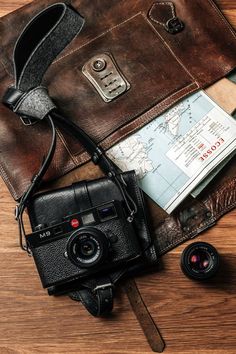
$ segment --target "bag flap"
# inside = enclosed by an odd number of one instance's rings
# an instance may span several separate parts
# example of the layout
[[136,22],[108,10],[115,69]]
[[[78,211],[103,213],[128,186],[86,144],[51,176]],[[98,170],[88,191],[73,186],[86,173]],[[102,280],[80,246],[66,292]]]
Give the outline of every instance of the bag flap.
[[[49,69],[45,77],[44,83],[49,89],[50,94],[62,112],[70,119],[77,123],[90,135],[106,149],[149,122],[172,105],[188,94],[208,85],[224,76],[236,66],[236,40],[234,31],[218,9],[212,0],[198,0],[194,1],[176,0],[169,2],[146,0],[131,1],[99,0],[95,2],[84,0],[75,0],[70,3],[87,19],[84,30],[63,52]],[[25,128],[15,115],[0,103],[0,168],[2,176],[14,198],[18,199],[25,190],[32,177],[37,171],[48,148],[50,137],[45,123]],[[0,24],[1,47],[0,66],[1,83],[0,88],[0,97],[2,97],[7,87],[13,82],[12,53],[16,39],[28,21],[46,5],[56,2],[40,0],[32,3],[1,19]],[[92,58],[104,53],[110,55],[123,76],[128,82],[131,88],[111,102],[105,102],[83,72],[84,65]],[[47,181],[57,178],[87,161],[89,157],[78,142],[58,130],[58,142],[57,151],[52,165],[46,177]],[[174,14],[185,26],[179,33],[173,34],[166,31],[166,24]],[[14,27],[14,32],[8,29]]]

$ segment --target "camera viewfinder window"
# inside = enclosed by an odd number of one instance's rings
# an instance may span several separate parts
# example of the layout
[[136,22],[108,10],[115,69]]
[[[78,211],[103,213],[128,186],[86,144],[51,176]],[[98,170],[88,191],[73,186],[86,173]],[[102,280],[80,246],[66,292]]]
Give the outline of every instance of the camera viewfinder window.
[[84,225],[88,225],[93,223],[95,222],[94,215],[91,213],[87,213],[89,214],[84,214],[82,217],[82,221]]
[[103,208],[99,209],[98,208],[98,213],[101,220],[106,220],[111,219],[117,216],[116,210],[114,206],[112,205],[110,205]]

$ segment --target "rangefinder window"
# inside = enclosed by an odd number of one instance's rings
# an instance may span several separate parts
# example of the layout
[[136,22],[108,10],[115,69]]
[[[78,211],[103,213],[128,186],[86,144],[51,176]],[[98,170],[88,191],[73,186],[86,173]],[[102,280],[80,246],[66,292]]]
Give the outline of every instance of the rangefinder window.
[[101,221],[113,219],[113,218],[117,217],[117,213],[114,205],[112,204],[111,204],[98,209],[98,214]]
[[81,217],[83,225],[89,225],[94,223],[95,221],[95,219],[93,213],[89,213],[82,215],[82,217]]

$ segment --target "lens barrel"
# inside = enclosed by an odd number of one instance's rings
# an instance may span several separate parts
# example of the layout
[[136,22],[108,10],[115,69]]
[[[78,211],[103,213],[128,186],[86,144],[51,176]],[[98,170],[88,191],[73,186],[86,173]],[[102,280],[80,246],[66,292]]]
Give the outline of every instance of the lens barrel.
[[219,267],[219,254],[213,246],[208,243],[204,242],[195,242],[186,247],[182,254],[181,259],[181,268],[185,275],[195,280],[201,280],[208,279],[215,275]]
[[70,238],[67,245],[67,253],[69,258],[74,264],[83,268],[87,268],[92,267],[102,262],[106,258],[108,254],[109,244],[108,240],[104,233],[99,230],[95,228],[89,227],[84,227],[73,233]]

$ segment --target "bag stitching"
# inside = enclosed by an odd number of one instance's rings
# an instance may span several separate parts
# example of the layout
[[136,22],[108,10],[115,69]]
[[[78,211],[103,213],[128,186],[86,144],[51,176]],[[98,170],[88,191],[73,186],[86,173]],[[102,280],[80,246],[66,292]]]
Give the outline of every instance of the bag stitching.
[[[162,108],[166,103],[166,102],[174,96],[192,86],[194,86],[192,90],[185,92],[179,98],[178,96],[178,100],[191,93],[199,88],[198,82],[194,82],[190,84],[179,90],[174,92],[174,93],[166,98],[161,102],[153,107],[149,109],[150,114],[152,114],[151,111],[157,108],[161,108],[158,112],[157,114],[159,115],[167,108]],[[107,149],[107,146],[111,141],[114,146],[118,140],[119,141],[124,138],[128,135],[142,128],[138,127],[137,127],[126,133],[120,138],[121,137],[114,138],[114,134],[118,133],[116,132],[118,131],[113,132],[109,136],[102,140],[100,144],[106,147]],[[72,154],[75,158],[77,162],[76,163],[77,165],[88,161],[88,154],[85,152],[77,152],[79,153]],[[146,120],[146,118],[142,116],[146,114],[145,113],[125,125],[125,128],[128,128],[133,124],[137,122],[142,122]],[[118,130],[122,129],[123,128],[119,127]]]
[[[161,108],[158,112],[157,114],[159,115],[164,111],[167,109],[161,107],[165,105],[165,101],[166,101],[175,95],[176,95],[182,91],[185,90],[193,85],[195,87],[191,90],[183,93],[179,98],[180,99],[194,91],[199,87],[197,83],[194,82],[186,86],[180,90],[175,92],[170,96],[169,96],[163,101],[150,109],[149,111],[155,110],[157,108]],[[142,128],[140,127],[135,127],[130,131],[124,134],[121,138],[119,137],[118,137],[114,139],[114,135],[116,135],[119,130],[119,129],[106,138],[100,142],[100,145],[104,147],[105,149],[109,149],[108,145],[112,142],[112,145],[114,145],[119,141],[122,139],[126,138],[129,134],[133,133]],[[73,155],[77,161],[76,164],[82,164],[89,161],[90,160],[89,155],[84,151],[82,152],[78,152]],[[145,122],[146,118],[142,116],[137,118],[125,125],[125,128],[129,128],[129,126],[137,122]]]
[[14,188],[7,174],[6,173],[5,169],[3,167],[2,163],[0,163],[0,171],[2,178],[4,181],[8,186],[13,196],[16,198],[18,197]]
[[220,18],[224,23],[228,30],[231,34],[232,35],[234,40],[236,39],[236,34],[234,30],[232,28],[228,21],[225,17],[221,11],[216,5],[213,1],[214,0],[208,0],[208,1],[211,6],[215,11],[215,12]]
[[163,43],[171,53],[177,61],[188,74],[195,82],[196,80],[194,76],[193,76],[183,63],[177,56],[166,41],[164,39],[154,26],[147,17],[143,14],[144,19],[146,20],[156,33],[159,37]]
[[209,226],[216,221],[216,217],[214,217],[210,219],[201,223],[201,227],[200,225],[198,226],[190,232],[188,234],[181,236],[182,237],[178,239],[173,242],[166,247],[164,248],[160,248],[160,252],[164,252],[168,250],[168,249],[173,247],[173,246],[186,239],[190,239],[195,235],[197,230],[198,230],[200,226],[200,228],[207,226]]
[[[236,207],[236,202],[234,202],[231,204],[226,208],[224,208],[223,212],[219,213],[217,213],[215,217],[202,224],[202,226],[208,226],[210,227],[212,223],[215,223],[218,219],[229,211]],[[164,248],[160,248],[160,253],[168,251],[168,250],[174,246],[180,244],[178,243],[186,240],[191,239],[198,229],[200,227],[198,227],[190,233],[185,236],[184,236],[172,243],[168,246]],[[196,236],[198,235],[197,233]]]
[[[225,186],[223,183],[218,190],[214,193],[214,197],[217,198],[221,195],[223,190],[224,191],[226,187]],[[236,183],[236,179],[235,177],[226,181],[230,188],[227,189],[232,189],[232,188]],[[206,203],[210,202],[213,197],[212,196],[208,196],[205,201],[205,203]],[[219,212],[215,214],[216,216],[217,217],[223,214],[221,213],[223,212]],[[228,209],[227,210],[231,208],[230,206],[226,208]],[[236,203],[235,201],[234,203]]]
[[[179,95],[178,100],[189,94],[199,88],[199,85],[195,82],[194,82],[175,92],[160,103],[150,109],[150,111],[154,110],[157,108],[158,110],[158,116],[164,111],[168,108],[164,107],[167,101],[182,91],[194,85],[194,88],[187,92],[184,92],[180,97]],[[125,128],[129,128],[132,124],[137,123],[144,122],[146,119],[147,118],[142,115],[143,116],[139,117],[125,125]],[[112,139],[113,146],[117,141],[122,140],[119,138],[115,139],[111,136],[104,139],[106,142],[106,147]],[[131,132],[126,132],[122,137],[122,139],[131,133]],[[132,129],[132,133],[133,132],[138,130],[142,128],[138,127],[134,128],[136,129]],[[158,108],[161,108],[160,111]]]
[[80,46],[72,50],[68,53],[67,53],[63,56],[54,61],[52,64],[54,64],[67,57],[84,47],[93,42],[99,38],[111,32],[115,29],[123,25],[141,14],[141,12],[140,12],[136,14],[122,22],[113,27],[97,36]]
[[[53,64],[72,54],[83,47],[94,41],[100,37],[131,20],[141,14],[145,19],[149,23],[165,44],[169,48],[173,55],[180,64],[189,74],[193,79],[193,77],[172,51],[153,25],[146,17],[143,13],[140,12],[127,19],[121,23],[113,27],[94,38],[83,45],[73,50],[57,60],[53,62]],[[216,5],[214,4],[212,0],[208,0],[211,6],[224,23],[235,40],[236,35],[228,22],[223,15]],[[85,162],[89,159],[85,156],[88,155],[85,151],[80,155],[79,153],[80,159],[75,156],[67,149],[67,150],[71,157],[74,164],[76,164]],[[12,194],[17,197],[16,192],[11,183],[1,163],[0,164],[1,175],[5,181],[7,181],[12,190]],[[11,77],[11,75],[2,60],[0,61],[6,73]],[[185,89],[193,84],[197,84],[199,88],[200,85],[196,82],[189,85],[182,89]],[[165,5],[171,3],[156,3],[156,5]],[[65,169],[65,172],[70,171],[71,167],[67,168],[69,169]],[[130,134],[130,132],[123,136],[123,138]],[[117,138],[114,143],[115,143],[121,139]],[[189,93],[194,92],[195,88],[189,92]],[[173,96],[171,94],[166,100]],[[134,122],[130,122],[127,126],[128,126]],[[150,16],[153,20],[155,23],[155,19]],[[175,92],[175,94],[181,91],[182,90]],[[106,143],[107,144],[109,143],[109,139]],[[62,135],[59,134],[61,139]],[[162,107],[162,104],[158,105]],[[141,121],[142,116],[139,120]],[[134,131],[136,130],[131,130]]]
[[155,7],[160,5],[163,6],[167,6],[171,8],[172,16],[172,18],[175,18],[176,16],[175,12],[175,8],[173,4],[174,3],[168,2],[165,3],[161,2],[157,2],[153,4],[149,12],[149,15],[152,20],[156,23],[164,27],[165,27],[165,24],[153,18],[155,17],[152,16],[152,12],[154,8]]
[[61,140],[62,143],[69,155],[74,164],[76,165],[76,160],[74,156],[71,152],[68,146],[67,145],[66,141],[63,135],[59,129],[57,127],[56,130],[60,140]]
[[1,59],[0,62],[1,63],[3,68],[8,76],[12,77],[12,76],[8,70],[5,64]]
[[[99,35],[87,42],[81,46],[72,50],[68,53],[54,61],[52,64],[53,65],[63,59],[84,47],[97,39],[110,32],[126,23],[136,17],[140,15],[142,15],[150,24],[168,47],[169,47],[152,24],[150,22],[142,12],[140,12],[127,19],[106,31],[105,31]],[[220,10],[215,4],[212,0],[208,0],[209,3],[214,10],[224,23],[234,39],[236,38],[236,34],[233,30],[228,22],[223,15]],[[155,3],[155,5],[167,5],[171,7],[172,9],[173,4],[169,2],[165,2],[167,3]],[[6,72],[9,76],[11,76],[10,72],[7,69],[3,63],[2,60],[0,60]],[[154,22],[158,23],[152,16],[150,12],[150,17]],[[185,69],[190,75],[192,77],[193,77],[188,71],[183,64],[182,65]],[[178,61],[179,61],[175,55],[173,52],[173,54]]]

